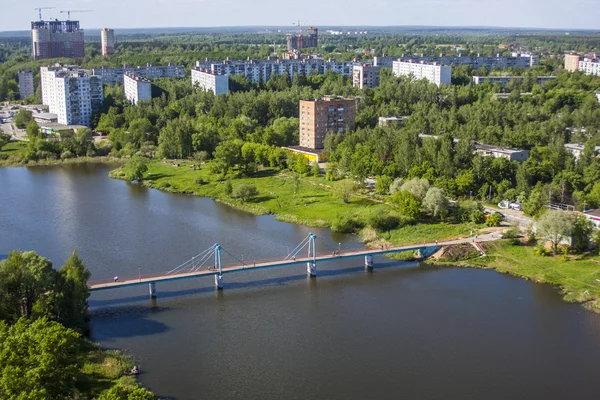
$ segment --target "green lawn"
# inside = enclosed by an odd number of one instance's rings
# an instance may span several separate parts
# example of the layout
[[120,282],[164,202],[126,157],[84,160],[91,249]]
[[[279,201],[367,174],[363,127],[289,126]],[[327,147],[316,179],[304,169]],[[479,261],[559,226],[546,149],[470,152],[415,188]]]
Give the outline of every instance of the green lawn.
[[583,303],[586,308],[600,313],[600,258],[596,256],[577,257],[571,256],[565,261],[562,256],[550,256],[542,257],[534,254],[534,246],[515,246],[506,241],[486,243],[489,252],[485,258],[470,260],[466,263],[472,266],[495,269],[500,272],[508,273],[542,283],[547,283],[559,286],[566,301]]
[[3,147],[0,153],[6,154],[10,157],[22,157],[25,155],[27,144],[27,142],[19,141],[11,141]]

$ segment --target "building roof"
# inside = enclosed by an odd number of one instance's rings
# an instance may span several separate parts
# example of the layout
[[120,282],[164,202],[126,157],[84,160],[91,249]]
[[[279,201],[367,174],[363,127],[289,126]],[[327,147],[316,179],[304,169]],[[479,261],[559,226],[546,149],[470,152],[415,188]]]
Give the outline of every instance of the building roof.
[[87,129],[88,127],[81,125],[68,125],[57,123],[45,123],[41,125],[40,124],[40,128],[45,129],[52,129],[56,131],[68,130],[72,130],[76,131],[80,129],[85,128]]
[[476,150],[496,152],[500,152],[508,154],[519,153],[527,150],[519,149],[517,149],[500,146],[491,145],[474,142],[475,151]]
[[53,113],[36,113],[32,115],[34,119],[41,119],[48,120],[57,119],[58,117],[58,115]]
[[293,146],[282,147],[285,149],[312,154],[320,155],[323,151],[323,149],[314,149],[297,145]]

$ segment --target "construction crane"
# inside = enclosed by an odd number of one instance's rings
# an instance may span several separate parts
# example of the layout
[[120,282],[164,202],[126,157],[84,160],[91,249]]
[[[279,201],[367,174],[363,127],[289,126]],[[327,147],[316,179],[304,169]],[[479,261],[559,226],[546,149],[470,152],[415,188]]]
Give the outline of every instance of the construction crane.
[[302,33],[302,26],[300,21],[299,19],[296,25],[296,23],[292,23],[292,25],[297,26],[298,34],[299,35],[303,34]]
[[67,20],[70,20],[70,15],[73,11],[75,14],[75,12],[79,13],[80,12],[91,12],[94,10],[67,10],[63,11],[60,11],[60,13],[67,13]]
[[47,9],[53,9],[57,7],[39,7],[34,9],[39,12],[39,17],[40,21],[43,21],[42,16],[42,11],[40,10]]

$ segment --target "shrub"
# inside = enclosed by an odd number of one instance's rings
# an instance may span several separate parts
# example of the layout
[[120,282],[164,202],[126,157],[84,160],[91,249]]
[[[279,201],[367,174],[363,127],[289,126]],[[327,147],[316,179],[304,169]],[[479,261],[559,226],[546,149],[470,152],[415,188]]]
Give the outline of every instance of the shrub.
[[73,157],[73,155],[70,150],[66,150],[62,152],[60,157],[62,161],[63,160],[68,159]]
[[376,208],[369,216],[367,221],[368,225],[375,229],[379,231],[389,231],[397,228],[400,224],[400,218],[396,215],[385,211],[380,208]]
[[363,227],[363,224],[356,218],[351,215],[345,214],[338,214],[333,221],[331,227],[332,231],[342,233],[351,233],[355,232]]
[[225,183],[224,190],[224,194],[229,197],[232,195],[233,191],[231,180],[227,180]]
[[250,200],[254,197],[258,195],[258,191],[255,185],[249,184],[240,184],[233,192],[233,197],[240,198],[244,203]]
[[534,254],[542,257],[547,255],[546,249],[545,249],[544,245],[537,245],[535,249],[534,250]]
[[204,185],[208,183],[208,182],[203,179],[202,177],[198,177],[197,179],[196,177],[195,183],[199,185]]

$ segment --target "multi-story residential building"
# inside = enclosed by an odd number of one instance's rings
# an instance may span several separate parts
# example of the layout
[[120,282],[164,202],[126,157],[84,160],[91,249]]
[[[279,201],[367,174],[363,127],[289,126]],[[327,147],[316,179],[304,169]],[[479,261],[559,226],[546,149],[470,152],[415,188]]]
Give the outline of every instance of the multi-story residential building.
[[191,71],[191,75],[192,85],[198,85],[198,87],[206,91],[212,91],[216,95],[221,94],[225,94],[225,95],[229,93],[229,77],[226,75],[216,75],[210,72],[194,68]]
[[450,66],[439,65],[436,63],[431,64],[400,61],[393,61],[393,73],[397,76],[405,76],[412,75],[417,79],[426,79],[438,85],[443,84],[451,84],[451,79],[452,71]]
[[345,133],[355,129],[356,101],[352,98],[324,97],[325,98],[310,100],[301,100],[299,106],[299,122],[300,146],[305,148],[314,149],[323,149],[325,136],[329,132]]
[[109,55],[114,53],[114,42],[115,44],[114,30],[109,28],[101,28],[101,49],[102,55]]
[[325,61],[320,59],[276,60],[243,60],[236,61],[227,59],[221,62],[208,61],[196,61],[196,68],[217,75],[243,75],[257,85],[260,81],[267,82],[271,75],[284,75],[286,72],[291,79],[296,74],[307,76],[313,74],[323,74],[329,71],[335,72],[347,77],[352,76],[353,67],[356,62],[337,62],[334,60]]
[[396,127],[400,127],[403,122],[404,121],[410,117],[408,116],[398,116],[394,117],[379,117],[378,121],[378,125],[381,127],[389,126]]
[[[498,84],[504,87],[511,81],[519,81],[521,82],[525,80],[525,76],[473,76],[473,83],[476,85],[482,84],[488,82],[493,85]],[[546,82],[556,79],[556,76],[537,76],[536,79],[537,84],[542,85]]]
[[63,57],[68,58],[83,58],[85,54],[84,35],[83,29],[80,30],[79,21],[57,21],[34,21],[31,23],[32,35],[32,53],[34,60]]
[[30,95],[34,94],[35,90],[34,88],[33,73],[30,69],[24,69],[18,72],[18,81],[19,85],[20,99],[24,99]]
[[483,68],[490,69],[495,67],[500,68],[514,67],[523,68],[530,68],[539,64],[539,56],[532,54],[515,54],[511,56],[483,56],[479,55],[475,56],[464,56],[460,54],[456,56],[448,56],[444,54],[437,56],[407,56],[403,55],[400,57],[387,56],[381,57],[374,57],[374,65],[382,66],[389,68],[393,68],[393,62],[398,60],[428,63],[437,63],[445,65],[468,65],[475,69]]
[[524,162],[528,159],[529,155],[529,150],[514,149],[500,146],[489,145],[475,142],[473,144],[474,148],[474,152],[483,156],[489,156],[495,158],[505,158],[510,161]]
[[579,66],[580,56],[576,54],[565,54],[564,59],[564,69],[570,72],[574,72],[578,70]]
[[[564,144],[565,149],[571,153],[574,157],[577,162],[578,162],[585,148],[584,144],[580,143],[566,143],[568,144]],[[594,150],[595,152],[595,156],[598,156],[600,153],[600,146],[595,146]]]
[[353,65],[353,86],[363,89],[364,87],[373,88],[379,86],[380,80],[380,76],[381,66],[376,66],[365,64],[360,65]]
[[306,35],[300,32],[294,35],[287,35],[286,38],[287,44],[287,48],[288,52],[292,52],[304,48],[318,47],[318,29],[313,27],[309,27]]
[[578,67],[579,71],[583,72],[587,75],[600,75],[600,59],[596,59],[584,58],[584,60],[580,61],[579,62]]
[[90,75],[89,71],[79,69],[77,66],[40,67],[42,103],[49,106],[49,112],[57,115],[58,123],[68,125],[81,125],[90,126],[93,113],[99,111],[103,101],[103,89],[101,77]]
[[124,91],[126,99],[135,105],[140,101],[150,100],[152,98],[151,85],[152,87],[151,81],[141,76],[130,72],[124,73]]
[[170,63],[166,66],[155,66],[149,62],[146,66],[133,67],[129,65],[125,65],[121,68],[104,68],[106,67],[92,69],[92,74],[101,77],[104,83],[110,85],[123,84],[124,74],[130,72],[151,80],[158,78],[176,78],[181,79],[185,77],[185,67],[182,65],[175,65],[174,63]]

